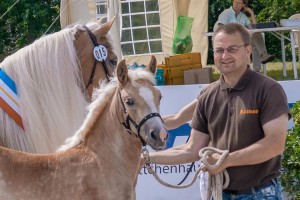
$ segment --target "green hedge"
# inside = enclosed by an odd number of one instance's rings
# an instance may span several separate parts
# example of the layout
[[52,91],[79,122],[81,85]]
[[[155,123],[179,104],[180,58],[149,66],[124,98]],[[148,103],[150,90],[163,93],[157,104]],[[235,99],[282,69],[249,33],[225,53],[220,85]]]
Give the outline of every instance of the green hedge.
[[288,130],[288,135],[287,137],[285,150],[282,161],[283,171],[281,178],[281,182],[284,189],[284,191],[288,192],[293,199],[300,199],[300,101],[297,101],[295,105],[292,107],[291,111],[293,118],[294,122],[294,126],[292,129]]

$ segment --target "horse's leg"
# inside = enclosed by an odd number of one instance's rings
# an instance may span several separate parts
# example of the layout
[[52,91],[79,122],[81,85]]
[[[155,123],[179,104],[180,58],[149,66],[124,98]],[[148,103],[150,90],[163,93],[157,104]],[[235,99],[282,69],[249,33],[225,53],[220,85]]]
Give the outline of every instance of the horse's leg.
[[136,193],[135,189],[137,184],[137,181],[139,173],[136,174],[138,175],[136,175],[133,187],[133,191],[132,200],[136,200]]
[[137,170],[136,176],[134,181],[133,190],[133,196],[132,200],[136,200],[136,191],[135,190],[137,183],[139,173],[143,167],[144,165],[143,161],[144,160],[140,159],[138,171]]

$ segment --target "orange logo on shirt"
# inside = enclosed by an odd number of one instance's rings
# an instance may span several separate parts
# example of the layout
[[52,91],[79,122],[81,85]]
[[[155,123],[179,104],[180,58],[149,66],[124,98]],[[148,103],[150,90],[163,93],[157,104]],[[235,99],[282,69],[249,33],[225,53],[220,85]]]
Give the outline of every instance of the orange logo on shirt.
[[249,110],[251,109],[246,109],[244,110],[240,110],[240,114],[258,114],[259,112],[259,110],[257,109]]

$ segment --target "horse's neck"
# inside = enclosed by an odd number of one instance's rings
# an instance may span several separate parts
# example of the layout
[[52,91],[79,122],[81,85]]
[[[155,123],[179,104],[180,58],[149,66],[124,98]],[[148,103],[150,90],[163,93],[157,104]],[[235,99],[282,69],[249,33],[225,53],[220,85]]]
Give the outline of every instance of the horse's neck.
[[136,138],[134,135],[130,135],[125,129],[119,120],[120,117],[116,116],[116,113],[111,112],[107,106],[98,117],[86,141],[87,147],[94,152],[99,159],[103,164],[103,159],[106,163],[107,169],[111,170],[112,166],[123,166],[116,170],[127,169],[123,172],[125,176],[129,176],[133,181],[138,172],[139,160],[140,162],[141,144],[140,139]]

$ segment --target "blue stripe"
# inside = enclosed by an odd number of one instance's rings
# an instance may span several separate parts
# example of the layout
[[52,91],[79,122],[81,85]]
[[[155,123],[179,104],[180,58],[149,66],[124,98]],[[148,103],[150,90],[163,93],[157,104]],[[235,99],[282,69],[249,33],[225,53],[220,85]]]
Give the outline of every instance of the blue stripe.
[[176,137],[179,136],[187,136],[187,138],[190,134],[191,130],[191,128],[187,122],[186,124],[184,124],[178,128],[173,130],[168,131],[169,134],[168,139],[166,143],[166,149],[173,147],[175,140]]
[[15,83],[0,67],[0,79],[14,92],[17,96],[17,91]]

